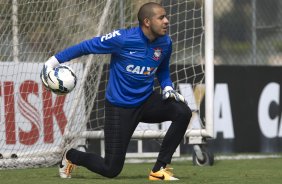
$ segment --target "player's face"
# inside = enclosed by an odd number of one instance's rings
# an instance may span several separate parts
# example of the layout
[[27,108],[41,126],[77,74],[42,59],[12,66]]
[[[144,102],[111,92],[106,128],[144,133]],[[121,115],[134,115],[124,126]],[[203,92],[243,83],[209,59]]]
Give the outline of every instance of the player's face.
[[155,37],[164,36],[167,32],[169,22],[166,16],[166,13],[164,9],[162,8],[154,8],[154,15],[150,20],[150,30],[151,32]]

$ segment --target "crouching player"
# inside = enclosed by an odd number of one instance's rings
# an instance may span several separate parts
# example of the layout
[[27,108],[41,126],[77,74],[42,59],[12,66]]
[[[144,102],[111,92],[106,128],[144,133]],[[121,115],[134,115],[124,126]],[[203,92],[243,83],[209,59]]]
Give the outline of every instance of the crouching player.
[[[91,171],[106,177],[111,178],[118,176],[122,170],[128,145],[132,135],[139,122],[148,122],[160,123],[166,121],[172,121],[172,122],[163,140],[156,162],[149,175],[149,180],[179,180],[167,169],[167,164],[171,163],[172,156],[184,136],[192,114],[183,97],[174,90],[169,71],[169,63],[172,50],[172,43],[167,31],[169,22],[166,15],[165,9],[159,4],[150,2],[145,4],[139,9],[138,16],[139,26],[134,28],[117,30],[103,36],[99,36],[70,47],[54,55],[45,63],[43,73],[43,83],[51,70],[58,65],[83,55],[92,54],[111,54],[110,73],[106,92],[105,109],[105,124],[104,128],[105,144],[105,157],[91,153],[87,153],[72,149],[65,150],[59,169],[59,173],[62,178],[70,178],[73,166],[76,165],[85,167]],[[154,81],[156,75],[164,94],[159,94],[153,91]]]

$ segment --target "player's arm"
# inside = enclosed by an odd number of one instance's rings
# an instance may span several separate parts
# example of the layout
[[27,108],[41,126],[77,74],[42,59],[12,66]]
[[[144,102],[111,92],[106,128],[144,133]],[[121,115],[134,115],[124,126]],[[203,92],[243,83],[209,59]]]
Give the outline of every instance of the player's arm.
[[168,52],[164,57],[164,59],[159,66],[156,72],[157,77],[161,87],[163,89],[168,86],[170,86],[172,89],[173,84],[171,80],[170,75],[169,63],[171,55],[172,48],[172,44],[170,43],[169,47],[169,51]]
[[158,68],[157,73],[157,77],[163,92],[163,99],[165,100],[169,98],[173,98],[177,101],[180,101],[186,103],[186,102],[183,96],[174,90],[172,80],[171,82],[170,74],[169,63],[171,55],[172,48],[172,44],[170,41],[169,50],[169,51],[162,62]]
[[60,64],[66,62],[84,55],[93,54],[102,54],[117,53],[119,52],[121,47],[122,47],[123,41],[120,31],[117,30],[110,33],[112,37],[108,36],[94,37],[94,38],[87,40],[84,41],[78,44],[74,45],[59,52],[50,58],[46,61],[41,72],[41,79],[44,85],[48,90],[48,74],[56,67]]
[[66,62],[84,55],[93,54],[109,54],[118,53],[120,50],[122,46],[124,41],[122,33],[124,31],[115,30],[113,32],[103,36],[97,37],[91,38],[93,39],[86,40],[76,45],[70,47],[56,54],[55,56],[60,63]]

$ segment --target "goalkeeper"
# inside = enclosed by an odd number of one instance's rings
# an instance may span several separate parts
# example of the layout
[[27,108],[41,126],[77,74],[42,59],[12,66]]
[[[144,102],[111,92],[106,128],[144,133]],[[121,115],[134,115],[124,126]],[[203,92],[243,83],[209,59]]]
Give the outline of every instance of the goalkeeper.
[[[141,6],[138,13],[139,26],[134,28],[117,30],[103,36],[99,36],[70,47],[52,56],[44,65],[42,72],[42,81],[48,88],[48,73],[58,65],[83,55],[92,54],[111,54],[110,73],[106,91],[104,137],[105,135],[105,157],[91,153],[87,153],[72,149],[65,150],[59,169],[59,173],[62,178],[70,178],[72,169],[74,165],[83,166],[92,171],[106,177],[111,178],[118,176],[122,170],[128,145],[132,135],[139,122],[152,123],[160,123],[166,121],[172,121],[170,126],[162,142],[158,157],[149,175],[149,180],[178,180],[169,170],[167,164],[171,163],[172,156],[184,136],[192,114],[190,109],[182,96],[174,90],[169,71],[169,63],[172,50],[172,42],[167,33],[168,26],[169,22],[166,16],[165,9],[159,4],[150,2]],[[159,94],[153,91],[154,81],[156,75],[164,94]]]

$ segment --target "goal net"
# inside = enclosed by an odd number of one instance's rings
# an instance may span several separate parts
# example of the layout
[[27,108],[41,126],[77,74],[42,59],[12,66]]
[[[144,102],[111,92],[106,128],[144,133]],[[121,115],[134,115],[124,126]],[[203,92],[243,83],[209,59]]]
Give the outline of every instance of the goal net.
[[[77,86],[71,93],[65,96],[58,96],[44,89],[39,76],[44,62],[58,51],[92,37],[109,33],[116,29],[138,26],[136,14],[140,6],[147,1],[116,0],[97,0],[93,1],[83,0],[14,0],[10,1],[0,0],[0,121],[0,168],[16,168],[37,167],[54,165],[59,161],[64,147],[74,147],[80,144],[85,144],[85,138],[103,138],[105,88],[107,84],[110,57],[106,55],[90,55],[79,58],[65,64],[73,68],[78,78]],[[200,111],[205,91],[203,84],[204,77],[203,40],[204,5],[203,0],[155,0],[165,6],[170,22],[169,33],[173,42],[173,52],[171,58],[171,76],[177,90],[184,95],[194,113],[193,119],[198,125],[190,124],[188,131],[194,127],[203,128]],[[165,122],[163,126],[157,125],[152,127],[141,123],[134,134],[135,138],[151,137],[156,138],[163,136],[169,122]],[[156,81],[155,89],[160,91]]]

